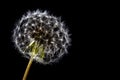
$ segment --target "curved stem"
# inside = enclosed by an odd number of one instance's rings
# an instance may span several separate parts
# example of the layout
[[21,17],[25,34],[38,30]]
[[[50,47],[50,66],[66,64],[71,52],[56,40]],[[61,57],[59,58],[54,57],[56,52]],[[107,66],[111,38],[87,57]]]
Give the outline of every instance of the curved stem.
[[33,57],[31,57],[28,64],[26,69],[22,80],[26,80],[28,74],[32,63],[33,61]]

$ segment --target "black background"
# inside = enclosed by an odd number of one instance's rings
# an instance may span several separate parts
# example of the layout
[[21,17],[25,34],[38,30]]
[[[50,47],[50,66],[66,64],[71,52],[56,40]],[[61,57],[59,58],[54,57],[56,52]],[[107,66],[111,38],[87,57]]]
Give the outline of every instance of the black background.
[[[62,58],[59,62],[51,65],[43,65],[35,62],[34,61],[32,65],[27,79],[30,80],[43,80],[41,79],[48,80],[46,79],[52,80],[52,79],[56,80],[61,79],[61,80],[69,78],[73,80],[95,76],[97,71],[100,70],[98,67],[99,66],[97,61],[94,59],[99,57],[97,56],[99,55],[93,54],[97,52],[95,47],[97,43],[95,45],[95,43],[97,39],[95,37],[98,35],[95,35],[94,30],[95,28],[97,33],[98,29],[94,27],[97,23],[96,19],[98,15],[97,14],[97,8],[95,8],[95,4],[93,7],[89,2],[84,2],[56,1],[39,1],[41,0],[35,1],[26,1],[6,2],[0,3],[1,4],[0,9],[0,21],[0,48],[0,60],[1,64],[0,66],[2,67],[0,72],[3,76],[1,77],[5,78],[2,80],[21,80],[22,78],[28,62],[28,59],[25,59],[15,47],[13,42],[12,44],[12,39],[13,29],[15,28],[15,24],[22,16],[25,13],[29,10],[31,11],[39,9],[45,11],[43,10],[47,10],[49,13],[59,17],[60,15],[62,19],[65,22],[69,29],[71,34],[71,40],[72,38],[71,46],[69,49],[69,53]],[[96,56],[96,57],[93,56],[97,55]],[[94,37],[93,36],[94,33]]]

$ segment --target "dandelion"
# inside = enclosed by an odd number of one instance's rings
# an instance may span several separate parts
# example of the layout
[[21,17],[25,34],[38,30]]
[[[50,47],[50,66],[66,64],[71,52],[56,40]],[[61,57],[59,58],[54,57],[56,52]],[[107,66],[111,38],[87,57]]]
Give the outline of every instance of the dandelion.
[[25,80],[25,77],[26,77],[33,60],[42,64],[49,64],[55,62],[61,58],[64,54],[68,53],[68,51],[67,50],[70,45],[70,40],[71,42],[70,35],[67,28],[63,22],[62,23],[61,18],[58,18],[54,16],[49,15],[47,11],[41,12],[43,11],[37,10],[32,12],[27,12],[27,14],[23,15],[21,19],[18,22],[15,29],[14,28],[13,39],[14,41],[16,46],[18,49],[25,57],[30,59],[30,60],[26,69],[25,75],[24,79],[22,80]]

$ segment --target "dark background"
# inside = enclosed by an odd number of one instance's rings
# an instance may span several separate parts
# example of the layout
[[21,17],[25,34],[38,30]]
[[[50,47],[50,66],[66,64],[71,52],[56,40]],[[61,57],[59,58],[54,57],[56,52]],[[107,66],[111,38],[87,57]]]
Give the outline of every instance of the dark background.
[[[69,78],[73,80],[85,78],[92,77],[96,75],[97,77],[96,73],[101,69],[98,69],[99,64],[96,64],[99,62],[94,59],[96,58],[100,58],[95,54],[93,53],[97,53],[96,49],[97,42],[95,45],[95,43],[97,39],[95,34],[98,30],[99,29],[94,27],[97,23],[96,18],[98,18],[97,11],[98,8],[95,8],[95,4],[93,7],[89,2],[84,2],[56,1],[39,1],[41,0],[35,1],[36,0],[32,1],[26,1],[6,2],[0,3],[1,4],[0,9],[1,9],[0,16],[0,44],[1,42],[0,49],[0,60],[0,66],[2,67],[0,73],[3,75],[1,75],[4,79],[2,80],[21,80],[22,78],[28,62],[28,59],[25,59],[15,47],[13,42],[12,41],[11,36],[12,38],[13,29],[15,28],[15,24],[22,16],[25,13],[29,10],[31,11],[39,9],[44,11],[45,10],[49,11],[49,13],[59,17],[60,15],[62,19],[65,22],[69,29],[71,34],[71,40],[72,38],[71,46],[69,49],[69,53],[62,58],[59,62],[51,65],[44,65],[33,62],[27,79],[30,80],[43,80],[41,79],[48,80],[46,79],[52,80],[52,79],[56,80],[61,79],[61,80]],[[94,29],[96,29],[95,33]]]

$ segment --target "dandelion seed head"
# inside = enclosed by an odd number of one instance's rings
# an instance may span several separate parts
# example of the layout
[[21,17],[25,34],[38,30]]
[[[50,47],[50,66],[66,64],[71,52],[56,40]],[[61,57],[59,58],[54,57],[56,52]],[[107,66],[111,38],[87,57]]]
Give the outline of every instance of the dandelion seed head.
[[[13,39],[14,41],[16,46],[21,53],[26,57],[27,56],[32,56],[33,47],[36,49],[36,53],[34,59],[35,60],[38,62],[45,64],[50,64],[48,63],[55,62],[57,59],[58,61],[61,56],[62,58],[62,55],[68,53],[67,49],[70,45],[70,40],[71,42],[70,36],[68,31],[65,27],[65,25],[61,20],[61,18],[58,18],[54,16],[51,16],[47,11],[43,11],[43,12],[39,10],[35,10],[37,11],[31,11],[27,12],[27,14],[23,15],[23,16],[17,24],[15,30],[14,28]],[[34,47],[33,45],[34,45],[36,46]]]

